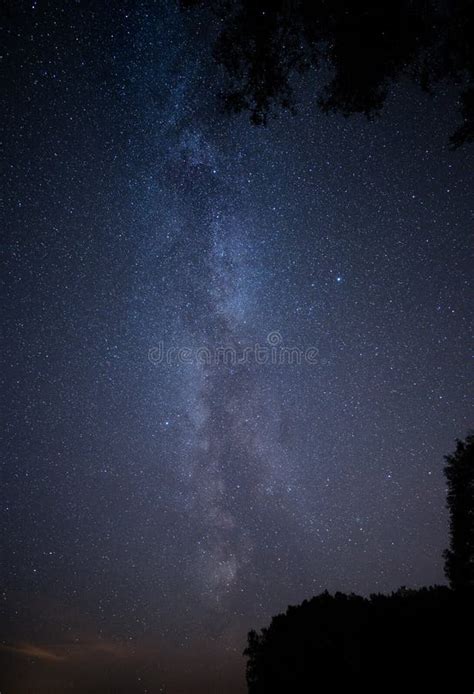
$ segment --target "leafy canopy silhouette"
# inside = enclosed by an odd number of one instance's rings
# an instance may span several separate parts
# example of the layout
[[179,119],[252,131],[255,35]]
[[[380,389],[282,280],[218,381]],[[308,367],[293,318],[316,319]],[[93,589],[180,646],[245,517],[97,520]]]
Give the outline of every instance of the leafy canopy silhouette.
[[445,457],[447,464],[444,470],[448,486],[447,503],[450,514],[450,548],[445,551],[445,573],[452,588],[457,590],[474,589],[474,434],[469,434],[465,441],[457,441],[456,451],[451,455]]
[[[443,80],[460,86],[459,105],[462,121],[449,140],[453,149],[474,140],[474,0],[462,0],[414,2],[410,0],[362,0],[358,2],[341,0],[180,0],[185,8],[198,6],[210,8],[217,17],[220,28],[214,49],[215,60],[225,68],[226,80],[222,95],[227,111],[234,112],[248,111],[254,124],[265,124],[270,114],[280,108],[294,109],[296,103],[292,85],[295,74],[313,69],[319,105],[323,111],[337,111],[347,116],[358,112],[371,116],[380,112],[392,83],[403,78],[412,80],[428,91]],[[316,70],[322,67],[330,68],[331,75],[328,82],[323,86],[316,84],[326,70]]]
[[284,694],[291,692],[363,691],[367,692],[436,691],[467,693],[474,691],[474,669],[472,665],[472,625],[474,618],[474,435],[469,435],[465,441],[458,441],[455,453],[446,457],[445,475],[448,483],[447,503],[450,513],[450,548],[445,554],[446,560],[445,571],[451,585],[408,590],[404,587],[390,595],[372,595],[368,598],[340,593],[331,596],[327,591],[297,606],[289,606],[285,614],[274,616],[269,626],[258,632],[251,630],[248,635],[246,676],[249,694]]

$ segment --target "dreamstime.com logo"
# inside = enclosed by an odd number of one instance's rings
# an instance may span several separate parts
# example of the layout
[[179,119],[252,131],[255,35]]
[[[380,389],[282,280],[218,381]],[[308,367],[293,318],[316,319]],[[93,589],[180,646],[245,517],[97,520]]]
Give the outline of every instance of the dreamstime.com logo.
[[148,353],[148,360],[155,365],[166,365],[170,366],[199,364],[208,366],[215,365],[233,366],[250,364],[265,365],[314,365],[319,363],[319,350],[313,346],[305,348],[284,345],[280,332],[272,331],[267,336],[264,344],[256,343],[252,345],[243,347],[232,345],[204,346],[194,349],[187,347],[166,347],[164,343],[160,341],[157,346],[150,349]]

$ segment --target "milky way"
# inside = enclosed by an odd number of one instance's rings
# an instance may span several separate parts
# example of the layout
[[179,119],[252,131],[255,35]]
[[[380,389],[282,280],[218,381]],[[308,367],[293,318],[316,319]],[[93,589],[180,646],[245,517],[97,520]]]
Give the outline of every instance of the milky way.
[[10,11],[5,53],[10,98],[5,111],[9,128],[2,318],[5,326],[3,388],[8,395],[3,459],[2,506],[5,607],[1,653],[11,691],[63,692],[70,681],[77,691],[243,692],[245,632],[268,622],[270,616],[326,588],[365,593],[443,582],[442,551],[447,543],[443,457],[469,428],[469,316],[472,147],[451,153],[445,144],[456,118],[448,90],[433,98],[401,85],[394,90],[381,118],[373,122],[319,114],[310,83],[299,84],[300,112],[282,115],[263,129],[219,110],[221,77],[210,56],[215,21],[200,10],[183,14],[170,3],[120,3],[107,10],[97,4],[40,2]]

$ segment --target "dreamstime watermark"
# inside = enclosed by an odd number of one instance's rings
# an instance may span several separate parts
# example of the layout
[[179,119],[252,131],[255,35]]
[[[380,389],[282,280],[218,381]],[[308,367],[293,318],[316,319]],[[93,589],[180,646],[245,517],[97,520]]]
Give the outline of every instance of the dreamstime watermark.
[[283,344],[283,339],[280,333],[272,330],[267,336],[264,344],[256,343],[242,347],[234,344],[230,345],[202,346],[196,348],[167,346],[161,341],[148,351],[148,360],[155,365],[165,365],[169,366],[198,364],[207,366],[218,365],[231,366],[252,364],[263,365],[315,365],[319,363],[319,351],[314,345],[304,348],[294,345],[288,346]]

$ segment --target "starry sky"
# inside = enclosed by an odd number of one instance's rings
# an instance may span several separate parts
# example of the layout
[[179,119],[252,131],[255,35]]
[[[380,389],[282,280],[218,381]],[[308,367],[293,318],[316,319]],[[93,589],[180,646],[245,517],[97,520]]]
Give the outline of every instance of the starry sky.
[[298,113],[282,113],[263,129],[221,111],[218,94],[223,78],[211,55],[216,20],[201,10],[183,14],[172,2],[28,1],[8,4],[3,33],[5,194],[2,216],[2,366],[3,418],[1,513],[3,543],[0,660],[5,694],[120,693],[241,694],[245,691],[243,650],[248,629],[263,627],[273,615],[325,589],[365,593],[444,582],[442,552],[447,543],[443,458],[470,427],[469,317],[472,213],[473,146],[450,152],[447,139],[457,126],[456,93],[445,84],[431,97],[405,83],[394,86],[381,117],[373,121],[318,113],[313,74],[298,79]]

